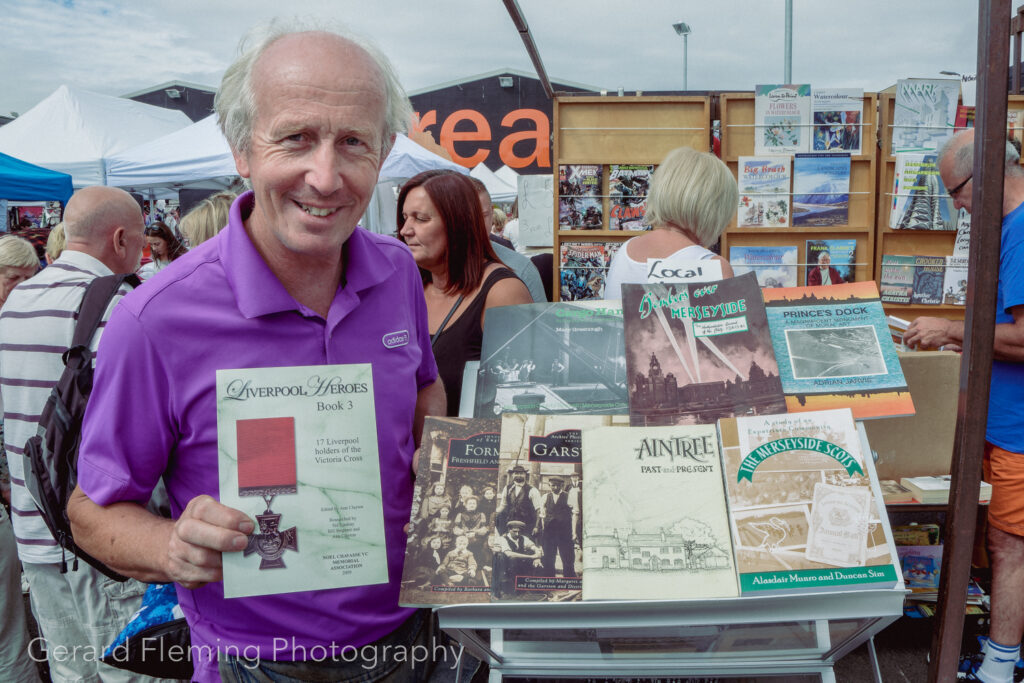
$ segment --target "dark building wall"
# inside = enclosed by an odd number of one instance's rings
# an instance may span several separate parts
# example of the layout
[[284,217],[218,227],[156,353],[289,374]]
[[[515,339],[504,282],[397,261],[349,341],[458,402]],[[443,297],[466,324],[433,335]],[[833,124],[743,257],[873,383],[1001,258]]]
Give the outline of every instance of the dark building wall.
[[[507,72],[512,81],[512,87],[501,87],[498,74],[409,97],[420,118],[420,128],[431,133],[436,141],[448,150],[454,161],[468,167],[473,167],[482,161],[493,171],[506,164],[520,173],[551,173],[551,123],[553,102],[547,98],[538,79]],[[553,83],[555,91],[590,92],[576,87]]]
[[163,88],[129,98],[135,101],[174,110],[180,110],[194,122],[201,120],[213,113],[213,104],[215,93],[185,86],[173,86],[180,94],[180,98],[171,98]]

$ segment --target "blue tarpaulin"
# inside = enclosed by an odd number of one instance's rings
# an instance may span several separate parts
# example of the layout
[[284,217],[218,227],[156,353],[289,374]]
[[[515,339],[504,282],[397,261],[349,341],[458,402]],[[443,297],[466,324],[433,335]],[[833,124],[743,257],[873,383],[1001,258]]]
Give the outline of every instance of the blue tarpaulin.
[[59,201],[66,204],[73,191],[71,175],[43,168],[4,154],[0,153],[0,199],[15,201]]

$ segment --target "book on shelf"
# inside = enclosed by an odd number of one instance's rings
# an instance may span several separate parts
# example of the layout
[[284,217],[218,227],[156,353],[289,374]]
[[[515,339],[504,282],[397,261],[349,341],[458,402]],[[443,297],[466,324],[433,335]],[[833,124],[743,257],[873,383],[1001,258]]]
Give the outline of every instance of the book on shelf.
[[579,601],[582,588],[582,569],[577,553],[580,546],[583,515],[581,485],[582,429],[626,423],[626,416],[570,415],[531,415],[507,413],[502,416],[497,509],[494,522],[496,531],[494,574],[491,597],[496,601]]
[[943,303],[943,297],[946,263],[945,256],[934,256],[916,255],[915,260],[914,278],[911,295],[911,304],[939,305]]
[[628,410],[626,367],[621,303],[617,301],[547,303],[497,307],[488,311],[481,348],[481,361],[474,414],[479,417],[499,415],[504,412],[547,414],[555,413],[626,414]]
[[561,242],[559,252],[560,299],[564,301],[593,300],[603,299],[605,282],[610,261],[613,243],[603,242]]
[[633,426],[707,423],[727,415],[772,413],[786,410],[760,289],[753,272],[713,283],[693,284],[623,284],[627,376],[629,380],[629,412]]
[[914,415],[913,402],[894,346],[890,341],[890,330],[873,280],[829,286],[788,288],[763,290],[767,315],[788,411],[792,413],[837,408],[850,408],[857,419]]
[[902,79],[897,81],[892,129],[892,150],[894,154],[904,152],[934,152],[953,134],[960,91],[960,81],[952,79]]
[[967,257],[950,255],[945,257],[945,269],[943,285],[943,303],[947,305],[957,305],[962,306],[966,305],[966,297],[969,265]]
[[969,257],[970,237],[970,228],[971,226],[970,215],[964,208],[958,209],[956,235],[952,255],[965,258]]
[[811,151],[832,152],[846,152],[853,155],[861,155],[863,106],[863,90],[848,88],[812,88],[812,114],[813,122]]
[[898,482],[894,480],[880,480],[880,486],[884,502],[887,504],[904,503],[908,503],[913,501],[913,492],[909,489],[903,486]]
[[843,239],[814,239],[805,241],[806,257],[806,274],[805,281],[808,286],[832,285],[853,282],[855,277],[857,242],[855,238]]
[[789,225],[790,213],[790,175],[791,161],[789,156],[763,156],[755,157],[741,156],[738,160],[739,205],[737,215],[737,227],[784,227]]
[[602,185],[602,166],[598,164],[570,164],[559,166],[559,229],[602,229],[603,223],[601,189]]
[[1024,110],[1015,109],[1007,110],[1007,138],[1019,144],[1024,144]]
[[893,525],[892,532],[895,545],[936,545],[940,543],[941,533],[941,529],[938,524],[930,523],[913,523],[905,525]]
[[753,271],[760,287],[791,287],[797,285],[797,271],[798,249],[794,246],[747,246],[729,245],[729,261],[736,276]]
[[721,419],[719,425],[737,566],[743,594],[781,593],[891,587],[899,580],[881,522],[885,513],[875,489],[873,461],[863,453],[851,412],[845,409],[794,414],[751,416]]
[[811,134],[811,89],[809,84],[764,84],[755,86],[755,155],[786,154],[809,151]]
[[609,169],[609,230],[647,230],[651,228],[643,224],[647,203],[647,198],[654,166],[642,164],[610,164]]
[[886,320],[893,342],[899,351],[907,351],[906,347],[904,343],[904,335],[910,325],[910,321],[891,315],[887,315]]
[[489,541],[494,534],[494,514],[496,507],[501,420],[494,418],[486,419],[452,418],[427,416],[424,422],[411,515],[412,531],[408,537],[399,601],[402,606],[428,606],[448,604],[490,602],[493,555]]
[[792,223],[794,227],[806,226],[824,227],[829,226],[847,225],[850,193],[850,153],[806,153],[794,155],[793,170]]
[[974,128],[975,123],[975,107],[973,106],[958,105],[956,111],[955,126],[954,126],[957,131],[969,128]]
[[[905,584],[910,593],[907,597],[908,600],[934,602],[938,601],[943,549],[943,545],[897,545],[897,551]],[[973,576],[969,581],[967,591],[967,604],[978,605],[982,603],[986,595]]]
[[[934,476],[905,477],[900,480],[901,485],[913,491],[915,501],[925,504],[948,504],[951,481],[951,475],[938,475]],[[979,502],[984,503],[991,501],[992,489],[991,484],[981,480],[979,491]]]
[[671,599],[732,597],[739,595],[717,435],[713,424],[654,427],[605,427],[583,430],[583,535],[583,599]]
[[911,255],[905,255],[883,254],[882,258],[879,290],[880,294],[880,300],[884,303],[909,304],[911,300],[916,259]]
[[901,153],[896,156],[893,185],[893,201],[890,214],[890,228],[898,230],[956,230],[958,219],[957,210],[943,183],[938,168],[937,155],[933,153],[923,154]]

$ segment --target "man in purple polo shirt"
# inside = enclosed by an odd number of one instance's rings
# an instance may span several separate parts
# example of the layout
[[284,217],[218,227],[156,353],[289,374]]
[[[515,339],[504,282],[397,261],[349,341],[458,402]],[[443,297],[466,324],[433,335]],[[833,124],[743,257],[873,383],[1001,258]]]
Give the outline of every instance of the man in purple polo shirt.
[[[241,175],[254,187],[235,201],[226,230],[166,268],[120,304],[105,329],[80,452],[79,489],[69,507],[77,542],[118,570],[147,581],[174,581],[191,629],[197,680],[240,680],[243,675],[258,675],[260,680],[415,680],[425,667],[413,668],[408,649],[426,630],[422,613],[397,606],[412,488],[412,458],[425,414],[444,414],[445,399],[430,348],[420,275],[405,245],[356,228],[397,131],[408,121],[409,105],[387,60],[373,49],[330,32],[283,30],[278,23],[261,32],[226,71],[215,106]],[[221,574],[221,553],[242,551],[255,527],[251,518],[216,501],[218,486],[215,375],[217,369],[372,363],[389,578],[389,584],[225,600]],[[167,483],[174,521],[151,516],[142,506],[160,477]]]

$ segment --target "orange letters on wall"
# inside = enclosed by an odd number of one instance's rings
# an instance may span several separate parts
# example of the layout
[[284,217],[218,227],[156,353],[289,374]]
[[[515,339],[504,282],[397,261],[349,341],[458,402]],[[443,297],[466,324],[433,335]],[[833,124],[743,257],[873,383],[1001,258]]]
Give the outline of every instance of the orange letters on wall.
[[[522,119],[532,120],[535,125],[535,129],[531,131],[514,132],[502,139],[499,148],[499,155],[503,163],[513,169],[523,168],[533,163],[540,167],[550,167],[550,129],[548,119],[544,112],[534,109],[518,109],[507,114],[501,121],[502,127],[511,127],[515,121]],[[534,140],[534,152],[528,156],[520,157],[515,155],[513,148],[516,143],[525,140]]]
[[[550,122],[546,113],[536,109],[517,109],[506,114],[501,121],[501,127],[511,128],[520,120],[532,121],[535,129],[512,132],[503,138],[498,146],[498,155],[503,163],[513,169],[524,168],[534,164],[541,168],[550,168]],[[486,119],[480,112],[470,109],[460,109],[449,115],[440,126],[439,144],[446,149],[455,163],[471,168],[484,161],[489,157],[492,145],[492,131]],[[431,110],[424,113],[413,125],[414,131],[425,131],[437,122],[437,110]],[[455,142],[478,141],[487,144],[477,147],[470,156],[459,155],[455,150]],[[514,151],[514,145],[524,141],[533,141],[533,151],[525,156],[517,156]],[[471,121],[476,130],[454,130],[461,121]]]
[[[454,111],[442,124],[440,135],[440,143],[449,153],[454,162],[467,167],[472,168],[486,159],[489,155],[489,150],[479,149],[472,156],[464,157],[457,154],[454,148],[454,141],[482,141],[491,139],[491,132],[490,127],[484,116],[475,110],[465,109]],[[475,124],[477,130],[471,131],[455,131],[455,125],[462,120],[468,120]]]

